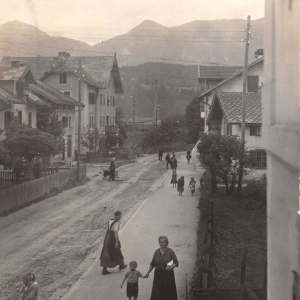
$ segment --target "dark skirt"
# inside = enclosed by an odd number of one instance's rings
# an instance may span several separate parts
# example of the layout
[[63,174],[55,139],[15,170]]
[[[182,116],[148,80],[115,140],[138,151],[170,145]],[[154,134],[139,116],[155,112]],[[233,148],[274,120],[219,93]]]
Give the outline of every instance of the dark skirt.
[[175,279],[174,270],[166,271],[168,270],[155,269],[154,276],[151,298],[150,300],[177,300],[177,293]]
[[138,289],[139,291],[138,283],[127,283],[127,296],[128,298],[135,297],[137,298],[138,296]]
[[108,268],[113,268],[117,266],[117,265],[121,265],[120,266],[124,264],[124,258],[121,251],[121,244],[119,240],[118,247],[119,248],[115,248],[116,241],[115,236],[113,231],[109,231],[106,235],[100,257],[100,266]]
[[177,186],[178,193],[179,192],[183,192],[184,191],[184,187],[180,186]]

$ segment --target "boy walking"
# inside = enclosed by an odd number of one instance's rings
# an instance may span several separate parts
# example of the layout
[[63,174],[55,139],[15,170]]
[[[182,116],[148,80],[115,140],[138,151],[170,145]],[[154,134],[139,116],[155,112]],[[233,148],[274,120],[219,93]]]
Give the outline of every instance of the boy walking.
[[195,182],[194,177],[191,177],[191,179],[189,183],[189,186],[191,191],[192,197],[195,192],[195,190],[196,180]]
[[39,299],[38,290],[38,284],[39,283],[35,282],[35,278],[34,274],[30,273],[28,273],[23,276],[23,286],[21,290],[22,295],[21,299],[24,300],[37,300]]
[[172,170],[172,175],[171,184],[173,184],[173,188],[177,186],[177,174],[175,169]]
[[123,286],[123,285],[127,279],[127,297],[131,300],[133,296],[133,300],[137,300],[138,296],[138,292],[139,288],[138,283],[139,277],[144,278],[145,278],[144,275],[142,275],[140,271],[136,270],[137,266],[137,262],[135,261],[131,261],[129,264],[130,269],[129,271],[125,273],[123,281],[121,285],[121,289]]

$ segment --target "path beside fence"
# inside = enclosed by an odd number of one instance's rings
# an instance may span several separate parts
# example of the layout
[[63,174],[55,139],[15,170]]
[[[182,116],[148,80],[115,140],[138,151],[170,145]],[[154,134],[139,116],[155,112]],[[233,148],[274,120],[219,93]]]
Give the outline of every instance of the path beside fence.
[[[0,190],[0,215],[5,214],[19,207],[21,207],[32,201],[36,200],[50,193],[53,189],[57,188],[61,188],[67,184],[71,180],[75,180],[77,177],[77,170],[75,167],[74,169],[66,170],[47,176],[34,180],[30,181],[17,185],[11,187],[6,189]],[[80,168],[80,177],[81,179],[86,177],[86,166],[82,165]]]

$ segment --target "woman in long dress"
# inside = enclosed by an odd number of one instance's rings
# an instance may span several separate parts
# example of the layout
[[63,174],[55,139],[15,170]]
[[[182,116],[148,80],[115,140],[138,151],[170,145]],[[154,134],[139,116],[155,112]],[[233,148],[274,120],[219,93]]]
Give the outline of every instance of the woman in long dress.
[[121,244],[118,235],[120,225],[120,221],[122,217],[122,213],[119,211],[114,212],[114,218],[108,222],[108,227],[107,232],[105,237],[102,251],[100,257],[100,266],[104,267],[103,268],[102,273],[104,275],[112,274],[106,268],[113,268],[119,265],[119,271],[128,267],[124,263],[124,259],[123,255],[121,251]]
[[175,278],[174,268],[179,266],[178,260],[174,251],[168,247],[169,242],[167,236],[160,236],[158,240],[159,242],[160,248],[155,251],[153,258],[150,264],[150,267],[148,271],[145,275],[145,278],[149,277],[149,275],[154,268],[155,268],[153,285],[152,289],[151,300],[177,300],[177,294]]

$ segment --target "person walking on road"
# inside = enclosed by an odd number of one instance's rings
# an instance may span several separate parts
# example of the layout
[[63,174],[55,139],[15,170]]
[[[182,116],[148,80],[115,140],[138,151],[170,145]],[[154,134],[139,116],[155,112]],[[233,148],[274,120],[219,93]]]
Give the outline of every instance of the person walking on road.
[[191,177],[191,179],[189,183],[189,186],[191,191],[192,197],[195,192],[195,190],[196,180],[195,182],[194,177]]
[[184,184],[185,184],[184,180],[184,176],[180,176],[182,177],[178,179],[177,185],[177,189],[179,193],[179,194],[181,197],[184,190]]
[[22,296],[21,300],[37,300],[39,299],[38,290],[38,284],[39,283],[35,282],[35,275],[32,273],[28,273],[23,276],[23,286],[21,290]]
[[158,154],[159,158],[159,161],[162,161],[163,156],[163,152],[161,149]]
[[168,152],[165,158],[167,163],[166,162],[166,167],[168,170],[168,166],[170,163],[170,156]]
[[172,249],[168,247],[169,241],[166,236],[160,236],[158,240],[159,242],[160,248],[155,251],[148,271],[144,277],[148,278],[151,271],[155,268],[153,285],[152,292],[150,300],[177,300],[177,292],[175,279],[174,268],[178,267],[179,263],[175,253]]
[[177,186],[177,174],[175,169],[174,171],[173,169],[172,174],[171,185],[172,183],[174,188],[175,187]]
[[119,238],[118,233],[120,226],[120,221],[122,217],[122,213],[119,211],[115,211],[113,219],[109,220],[108,225],[107,232],[105,237],[103,246],[102,251],[100,257],[100,266],[104,267],[103,268],[102,273],[104,275],[112,274],[106,268],[114,268],[119,264],[119,271],[128,267],[124,263],[124,259],[123,255],[121,251],[121,244]]
[[177,169],[177,165],[178,163],[176,158],[174,154],[173,156],[173,161],[175,172]]
[[189,164],[190,162],[191,156],[191,152],[189,148],[187,151],[187,160]]
[[109,170],[110,174],[109,182],[110,181],[112,181],[110,180],[114,181],[115,175],[115,164],[113,160],[112,159]]
[[139,277],[141,278],[145,278],[145,277],[140,271],[136,270],[137,266],[137,262],[135,261],[131,261],[129,264],[130,271],[129,269],[129,271],[125,273],[123,281],[121,285],[121,289],[127,279],[127,289],[126,294],[127,292],[127,297],[131,300],[133,296],[133,300],[137,300],[138,297],[139,285],[138,286]]

